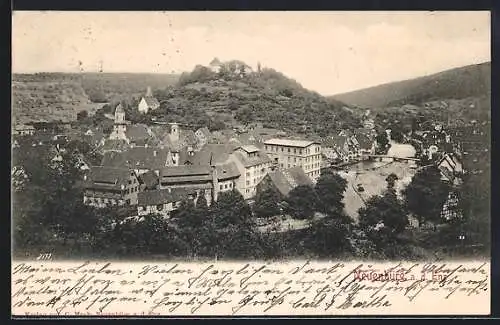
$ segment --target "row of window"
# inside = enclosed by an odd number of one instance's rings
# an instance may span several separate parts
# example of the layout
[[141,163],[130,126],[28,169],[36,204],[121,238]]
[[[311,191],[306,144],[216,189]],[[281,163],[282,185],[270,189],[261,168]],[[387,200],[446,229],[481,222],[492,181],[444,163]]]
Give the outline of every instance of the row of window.
[[[305,153],[306,154],[310,154],[311,152],[310,148],[304,149],[287,147],[286,150],[284,146],[279,146],[265,145],[265,150],[269,152],[285,152],[302,155]],[[314,153],[319,153],[321,149],[317,146],[315,147],[314,148]]]
[[[254,172],[255,176],[261,176],[265,175],[266,171],[266,168],[264,167],[259,170],[256,169]],[[246,173],[246,177],[251,177],[252,173],[252,170],[251,170],[247,172]]]
[[[85,197],[85,203],[95,204],[100,205],[104,204],[115,205],[120,205],[124,204],[124,201],[124,200],[120,199],[112,199],[96,197]],[[130,199],[126,199],[125,202],[126,204],[130,205]]]
[[[301,158],[293,157],[293,162],[296,163],[298,162],[301,163],[305,160],[305,162],[311,162],[316,160],[320,160],[321,159],[321,155],[316,155],[308,157],[304,158]],[[290,157],[287,158],[288,162],[292,162],[292,157],[288,156]]]
[[255,192],[255,188],[253,187],[251,188],[247,188],[245,191],[245,193],[249,194],[250,193],[254,193]]
[[230,189],[234,188],[233,187],[233,183],[228,183],[230,184],[225,183],[227,184],[220,184],[220,191]]
[[139,190],[139,186],[135,186],[137,187],[133,187],[129,189],[125,190],[125,194],[131,194],[135,192],[138,192]]
[[314,171],[313,171],[309,173],[307,173],[308,176],[313,177],[318,176],[320,175],[320,171],[318,170]]

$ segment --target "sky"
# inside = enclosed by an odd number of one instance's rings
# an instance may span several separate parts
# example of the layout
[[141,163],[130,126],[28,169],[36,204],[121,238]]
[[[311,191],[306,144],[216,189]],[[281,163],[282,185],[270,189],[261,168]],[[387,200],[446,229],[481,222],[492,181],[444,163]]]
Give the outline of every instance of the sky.
[[307,88],[325,95],[333,95],[384,83],[422,76],[456,67],[490,61],[490,15],[489,11],[463,12],[339,12],[331,11],[311,12],[256,12],[199,11],[167,12],[100,12],[14,11],[12,19],[12,69],[14,73],[97,71],[101,61],[104,72],[178,73],[192,70],[197,64],[208,65],[215,56],[223,61],[235,59],[243,61],[255,68],[260,61],[261,66],[275,69],[294,79]]

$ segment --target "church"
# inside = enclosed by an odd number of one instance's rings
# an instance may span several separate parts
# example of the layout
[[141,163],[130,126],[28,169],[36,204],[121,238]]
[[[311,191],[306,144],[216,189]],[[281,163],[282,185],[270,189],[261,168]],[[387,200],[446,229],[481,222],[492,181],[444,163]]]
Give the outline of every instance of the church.
[[149,88],[148,86],[147,91],[145,96],[141,98],[141,100],[138,105],[138,111],[145,114],[149,111],[158,109],[160,107],[160,103],[159,102],[153,95],[150,86]]

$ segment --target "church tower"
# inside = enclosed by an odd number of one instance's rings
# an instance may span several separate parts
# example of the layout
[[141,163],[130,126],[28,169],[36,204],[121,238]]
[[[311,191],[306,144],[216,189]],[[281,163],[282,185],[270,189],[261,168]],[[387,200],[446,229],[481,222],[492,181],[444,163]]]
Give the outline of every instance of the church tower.
[[172,142],[177,143],[179,140],[179,125],[176,123],[172,123],[171,126],[171,136]]
[[126,127],[125,112],[121,104],[120,104],[116,107],[115,114],[114,125],[112,135],[111,133],[110,139],[118,139],[127,140],[126,135]]
[[146,93],[146,97],[153,97],[153,93],[152,92],[151,87],[148,86],[147,89]]

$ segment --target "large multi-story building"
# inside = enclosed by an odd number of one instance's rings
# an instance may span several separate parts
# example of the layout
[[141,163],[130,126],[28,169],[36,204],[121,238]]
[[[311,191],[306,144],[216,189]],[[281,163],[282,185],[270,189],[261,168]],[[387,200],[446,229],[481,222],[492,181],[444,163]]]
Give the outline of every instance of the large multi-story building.
[[322,160],[321,149],[320,143],[314,141],[285,139],[279,139],[271,139],[264,142],[266,152],[269,157],[277,168],[282,169],[288,169],[299,165],[304,171],[314,182],[319,178]]
[[159,185],[160,189],[176,189],[180,188],[196,190],[197,195],[204,195],[210,205],[212,201],[216,201],[219,193],[233,190],[235,183],[240,176],[239,169],[232,163],[222,165],[212,166],[206,165],[200,166],[190,165],[167,167],[161,170]]
[[140,183],[134,171],[126,168],[117,168],[98,166],[93,166],[90,170],[89,174],[85,176],[85,180],[84,203],[96,207],[103,207],[117,205],[133,205],[137,204],[137,196],[140,189]]
[[267,155],[255,146],[251,145],[243,146],[238,148],[231,154],[230,158],[236,165],[241,175],[236,182],[236,187],[246,200],[255,196],[256,192],[256,188],[259,183],[270,170],[272,166],[272,162]]

